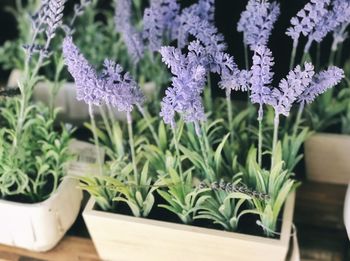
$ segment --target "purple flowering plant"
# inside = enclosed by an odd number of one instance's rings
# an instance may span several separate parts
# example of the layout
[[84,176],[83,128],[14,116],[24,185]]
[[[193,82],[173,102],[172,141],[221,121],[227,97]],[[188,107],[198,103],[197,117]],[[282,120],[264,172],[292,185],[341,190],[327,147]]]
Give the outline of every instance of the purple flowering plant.
[[[300,158],[299,149],[308,132],[306,128],[299,129],[304,108],[318,96],[338,83],[343,77],[343,71],[334,65],[319,72],[310,61],[294,66],[276,86],[274,79],[274,60],[272,52],[268,47],[268,40],[280,12],[278,3],[265,1],[249,1],[246,9],[242,14],[237,29],[244,33],[244,42],[253,52],[251,63],[247,52],[245,69],[240,69],[233,58],[226,50],[224,39],[214,24],[214,0],[203,0],[183,9],[174,1],[151,1],[143,16],[143,23],[136,23],[131,0],[118,0],[115,14],[116,30],[121,35],[133,64],[128,72],[116,62],[106,58],[100,69],[91,64],[70,35],[65,38],[63,48],[65,63],[76,84],[77,98],[89,104],[92,131],[97,149],[102,143],[108,154],[105,162],[99,157],[100,175],[80,178],[83,187],[95,196],[100,207],[106,211],[118,211],[118,203],[125,202],[134,216],[147,217],[154,208],[161,207],[175,214],[185,224],[197,223],[197,219],[207,219],[229,231],[236,231],[239,227],[241,218],[248,214],[257,217],[257,223],[267,236],[274,237],[277,233],[277,222],[282,207],[288,196],[299,185],[293,178],[293,169]],[[140,87],[140,77],[146,77],[142,72],[142,63],[147,55],[159,58],[172,75],[161,99],[150,101]],[[324,14],[329,1],[311,1],[294,19],[288,33],[297,44],[301,35],[307,36],[315,31],[317,20],[315,14]],[[293,108],[299,105],[299,111],[293,133],[282,136],[279,130],[281,116],[295,116]],[[252,105],[240,113],[233,105],[230,97],[238,91],[247,92]],[[225,92],[225,102],[220,98],[214,99],[210,94],[210,74],[216,74],[219,78],[218,87]],[[113,116],[116,110],[126,113],[126,122],[117,122]],[[165,205],[155,206],[155,191],[164,199]],[[93,112],[96,108],[101,111],[101,119],[96,119]],[[268,125],[268,114],[272,111],[274,119],[272,125]],[[246,136],[244,144],[240,144],[239,136]],[[251,115],[256,116],[256,120],[247,116]],[[125,136],[128,140],[128,145],[124,141]]]

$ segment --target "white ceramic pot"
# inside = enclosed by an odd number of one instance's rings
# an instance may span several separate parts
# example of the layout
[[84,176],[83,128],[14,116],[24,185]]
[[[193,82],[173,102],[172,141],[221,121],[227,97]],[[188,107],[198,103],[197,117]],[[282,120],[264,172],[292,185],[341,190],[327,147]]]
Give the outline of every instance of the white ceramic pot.
[[70,178],[64,178],[57,190],[50,198],[42,202],[33,204],[12,202],[4,200],[0,200],[0,244],[4,244],[12,246],[19,247],[34,251],[47,251],[51,249],[57,244],[74,222],[79,212],[82,198],[82,191],[77,189],[78,181]]

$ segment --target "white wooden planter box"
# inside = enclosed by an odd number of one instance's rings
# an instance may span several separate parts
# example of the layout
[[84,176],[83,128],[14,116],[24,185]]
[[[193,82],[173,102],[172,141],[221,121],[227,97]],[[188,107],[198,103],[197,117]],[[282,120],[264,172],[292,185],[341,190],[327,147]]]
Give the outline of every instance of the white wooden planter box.
[[78,182],[70,178],[64,178],[57,190],[52,196],[43,202],[32,204],[12,202],[4,200],[0,200],[0,244],[4,244],[27,249],[34,251],[46,251],[51,249],[57,244],[74,222],[79,212],[82,198],[82,194],[81,190],[77,189]]
[[293,192],[287,199],[283,212],[283,220],[280,239],[273,239],[216,230],[166,222],[134,217],[95,210],[95,201],[90,199],[83,213],[84,219],[98,253],[103,260],[120,260],[165,261],[182,261],[191,260],[211,261],[215,260],[226,261],[284,261],[288,252],[292,225],[295,195]]
[[307,177],[310,180],[321,182],[341,184],[348,184],[350,181],[350,135],[349,135],[318,133],[311,136],[305,143],[305,158]]

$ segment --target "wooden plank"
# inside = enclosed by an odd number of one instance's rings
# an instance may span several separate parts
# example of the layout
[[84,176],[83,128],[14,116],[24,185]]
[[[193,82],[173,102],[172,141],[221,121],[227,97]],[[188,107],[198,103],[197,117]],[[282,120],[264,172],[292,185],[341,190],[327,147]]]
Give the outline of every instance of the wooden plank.
[[48,252],[43,253],[33,252],[26,250],[18,248],[0,245],[0,261],[39,261],[43,260],[56,261],[96,261],[100,260],[92,242],[90,239],[68,236],[66,236],[54,249]]
[[345,195],[347,187],[346,185],[331,184],[325,183],[305,181],[297,191],[296,196],[295,222],[298,224],[332,228],[344,230],[343,211]]

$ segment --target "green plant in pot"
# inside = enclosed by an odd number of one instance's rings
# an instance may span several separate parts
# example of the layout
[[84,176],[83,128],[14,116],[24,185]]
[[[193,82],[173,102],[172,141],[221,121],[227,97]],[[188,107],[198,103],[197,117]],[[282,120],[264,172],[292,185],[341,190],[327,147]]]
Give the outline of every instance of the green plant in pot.
[[[52,42],[62,25],[64,1],[53,0],[42,2],[32,19],[32,25],[29,43],[23,46],[24,52],[23,73],[18,81],[18,88],[12,88],[1,90],[0,107],[1,114],[0,119],[1,124],[0,151],[0,209],[3,214],[2,219],[0,243],[26,248],[35,251],[45,251],[54,247],[73,223],[79,212],[82,193],[76,186],[76,181],[66,178],[69,162],[73,160],[74,156],[69,147],[74,129],[67,125],[55,126],[54,122],[58,112],[51,102],[49,107],[39,103],[33,103],[33,90],[37,83],[46,79],[41,73],[41,69],[49,65],[49,57],[61,57],[60,62],[56,63],[55,73],[59,76],[63,68],[62,56],[52,53],[50,48]],[[53,83],[50,95],[54,98],[60,85],[58,78]],[[69,212],[67,212],[67,202],[69,198],[69,207]]]
[[[159,103],[161,110],[159,116],[146,109],[147,103],[136,81],[116,63],[108,59],[103,64],[103,69],[100,74],[81,53],[69,35],[64,41],[63,50],[66,63],[77,87],[77,98],[87,103],[90,109],[91,127],[97,149],[100,144],[107,148],[106,162],[100,161],[100,174],[81,178],[81,187],[89,192],[93,197],[83,215],[101,257],[107,259],[123,258],[128,259],[144,256],[145,252],[136,250],[132,247],[140,244],[152,252],[152,258],[165,258],[164,254],[171,249],[186,249],[186,258],[204,251],[210,256],[222,254],[211,249],[203,250],[202,244],[187,246],[186,236],[190,237],[191,242],[209,242],[215,246],[228,239],[229,255],[222,255],[224,259],[253,255],[246,250],[255,246],[254,241],[272,249],[275,243],[279,249],[271,260],[284,257],[287,252],[292,220],[288,217],[294,207],[290,204],[293,192],[298,184],[293,178],[293,168],[300,158],[297,152],[306,131],[297,127],[292,135],[278,133],[281,115],[288,116],[293,104],[320,94],[319,89],[329,83],[327,75],[331,77],[335,70],[341,74],[341,70],[335,67],[316,74],[311,63],[296,66],[276,87],[272,87],[273,69],[274,64],[271,51],[263,44],[254,46],[253,66],[248,70],[239,70],[230,55],[224,52],[219,35],[212,29],[210,38],[202,37],[201,27],[197,26],[199,32],[188,31],[198,39],[189,43],[186,54],[176,47],[163,47],[159,50],[163,60],[173,74],[172,85],[166,90],[164,99],[153,103]],[[237,134],[250,119],[246,116],[239,120],[235,121],[239,114],[234,116],[230,96],[233,91],[247,91],[249,89],[251,102],[258,105],[257,136],[238,140]],[[219,85],[226,93],[226,104],[220,107],[221,111],[205,111],[202,99],[209,73],[217,73],[221,79]],[[272,107],[273,127],[265,126],[265,106]],[[127,122],[115,122],[113,110],[125,111]],[[104,104],[101,122],[95,119],[93,109]],[[270,145],[264,139],[265,128],[271,132]],[[165,251],[156,251],[155,246],[167,241],[164,246]],[[208,107],[214,108],[214,99],[209,100],[207,95],[206,102],[211,102]],[[116,243],[111,246],[104,245],[107,239]],[[203,22],[198,16],[193,15],[193,21]],[[102,226],[108,226],[108,235],[103,232]],[[152,238],[144,239],[152,230]],[[252,233],[255,239],[244,237]],[[288,154],[288,148],[292,148],[292,156]],[[227,230],[231,233],[223,233],[219,230]],[[180,236],[184,241],[176,242]]]

